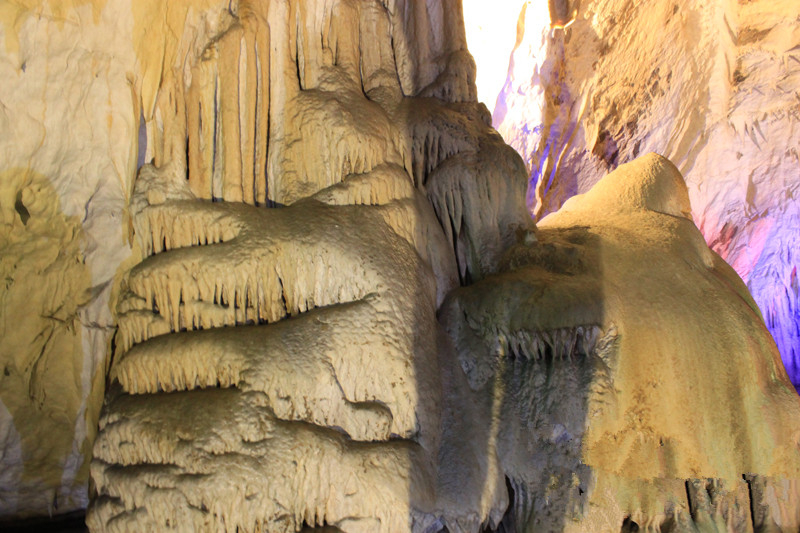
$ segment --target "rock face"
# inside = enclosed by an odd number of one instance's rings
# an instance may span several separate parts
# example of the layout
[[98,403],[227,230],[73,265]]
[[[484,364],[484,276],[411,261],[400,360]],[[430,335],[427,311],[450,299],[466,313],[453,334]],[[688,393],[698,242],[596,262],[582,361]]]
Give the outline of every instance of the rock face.
[[136,165],[135,139],[138,124],[126,75],[135,68],[131,17],[120,17],[122,2],[33,2],[5,3],[0,9],[0,144],[0,265],[3,281],[0,298],[0,516],[58,513],[86,507],[88,467],[108,364],[108,352],[115,329],[112,292],[119,267],[132,254],[128,234],[127,199]]
[[[693,223],[687,191],[678,170],[666,159],[651,153],[621,167],[541,221],[536,235],[510,249],[498,274],[452,292],[439,313],[443,324],[454,340],[460,362],[477,397],[492,413],[493,449],[512,490],[512,505],[503,523],[512,531],[614,531],[635,529],[759,531],[769,527],[792,532],[800,525],[797,488],[800,403],[758,310],[737,274],[709,248]],[[779,496],[771,503],[758,492],[766,484]]]
[[532,226],[524,201],[526,178],[520,159],[489,126],[489,113],[475,102],[472,60],[464,48],[456,4],[421,9],[419,4],[285,2],[239,5],[239,16],[191,62],[191,78],[172,77],[153,139],[155,161],[139,173],[132,201],[135,233],[147,258],[130,272],[123,285],[112,383],[95,448],[92,477],[97,493],[86,520],[96,530],[159,529],[174,523],[186,529],[294,530],[328,524],[350,531],[397,531],[453,521],[475,531],[491,510],[499,522],[505,492],[495,490],[490,501],[474,500],[483,493],[471,489],[456,507],[439,508],[436,493],[451,494],[449,501],[460,502],[454,489],[438,491],[443,408],[453,400],[440,376],[454,365],[434,316],[438,305],[459,280],[478,280],[494,271],[504,250],[515,241],[516,228]]
[[800,135],[797,110],[800,82],[800,4],[790,1],[653,2],[642,4],[611,0],[575,2],[550,2],[550,15],[578,10],[575,21],[565,30],[552,28],[547,10],[532,3],[519,2],[516,46],[512,54],[506,84],[498,97],[492,121],[506,140],[522,154],[534,185],[530,200],[539,217],[556,210],[569,196],[586,191],[608,171],[649,151],[660,153],[674,162],[686,178],[695,221],[709,245],[743,277],[764,315],[795,385],[800,384],[800,307],[796,272],[800,213],[795,199],[800,181],[798,146]]
[[[67,511],[87,505],[86,480],[91,476],[87,523],[94,531],[294,531],[312,529],[363,532],[594,531],[660,529],[798,530],[799,404],[756,307],[739,278],[704,242],[690,218],[689,194],[678,170],[654,154],[619,169],[535,227],[525,204],[527,173],[520,157],[491,128],[487,109],[475,101],[474,66],[465,46],[459,1],[364,0],[107,2],[25,2],[0,8],[5,48],[1,98],[10,135],[0,141],[9,166],[0,175],[3,264],[0,412],[0,515],[21,516]],[[561,26],[580,24],[570,3],[550,2]],[[534,188],[543,204],[558,186]]]
[[[112,348],[122,353],[129,345],[197,320],[196,327],[277,319],[278,306],[298,306],[296,311],[367,295],[353,287],[337,294],[296,289],[297,300],[282,304],[269,295],[243,294],[245,314],[210,311],[201,304],[193,317],[182,317],[175,302],[169,320],[143,319],[138,296],[120,283],[123,273],[146,256],[194,238],[225,239],[230,228],[215,236],[205,232],[206,214],[176,233],[167,225],[173,219],[154,208],[134,221],[129,211],[137,168],[151,161],[162,175],[180,176],[189,186],[183,197],[239,202],[268,207],[287,205],[311,196],[323,204],[375,205],[364,223],[384,225],[420,250],[424,267],[437,279],[434,306],[457,279],[478,279],[492,270],[503,249],[513,241],[513,224],[526,224],[524,167],[497,135],[490,130],[487,112],[475,103],[474,66],[465,46],[459,3],[377,2],[227,2],[200,0],[175,4],[108,0],[95,2],[30,2],[10,4],[0,10],[4,46],[2,92],[4,130],[2,183],[4,291],[0,426],[2,486],[0,514],[9,517],[62,512],[85,507],[89,456]],[[173,192],[154,185],[135,209],[159,204]],[[489,181],[503,184],[487,198]],[[112,343],[119,311],[121,330]],[[472,176],[458,177],[464,163]],[[447,255],[436,251],[447,238]],[[292,297],[289,286],[275,294]]]
[[[679,171],[667,160],[652,153],[620,168],[532,228],[520,227],[519,239],[478,282],[448,292],[438,314],[450,342],[441,336],[435,315],[440,296],[456,283],[457,270],[452,245],[435,221],[428,202],[408,202],[419,194],[406,173],[369,172],[348,177],[337,186],[278,210],[232,203],[211,203],[194,198],[182,174],[145,166],[137,179],[133,202],[137,232],[149,257],[129,272],[120,305],[120,336],[91,470],[95,495],[87,520],[93,531],[177,530],[288,531],[327,525],[346,531],[602,531],[639,527],[795,531],[800,525],[798,482],[800,478],[800,404],[757,308],[737,274],[708,247],[692,221],[688,193]],[[364,186],[370,190],[371,204],[356,202]],[[359,194],[332,194],[357,184]]]

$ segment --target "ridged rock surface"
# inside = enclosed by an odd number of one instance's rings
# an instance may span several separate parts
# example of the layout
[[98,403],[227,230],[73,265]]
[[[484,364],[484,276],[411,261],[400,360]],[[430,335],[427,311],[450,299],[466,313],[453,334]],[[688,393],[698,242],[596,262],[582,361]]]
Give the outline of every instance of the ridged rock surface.
[[[89,460],[113,348],[126,349],[138,333],[135,309],[117,304],[132,301],[121,282],[125,272],[147,255],[168,248],[156,220],[134,220],[133,190],[137,170],[148,162],[188,183],[190,198],[236,201],[267,207],[286,205],[313,195],[325,205],[395,203],[371,216],[396,229],[404,241],[418,243],[439,282],[435,303],[458,278],[479,279],[513,238],[512,221],[524,221],[524,167],[489,125],[489,115],[475,103],[474,64],[466,50],[459,2],[334,2],[194,0],[183,2],[112,0],[55,2],[31,0],[0,5],[0,161],[0,244],[4,289],[0,295],[0,516],[49,515],[86,507]],[[435,172],[452,155],[471,162],[472,186],[454,180],[454,166]],[[170,321],[147,320],[151,335],[187,326],[175,313]],[[480,179],[510,180],[505,192],[488,197]],[[194,233],[189,222],[180,237],[226,238],[204,233],[208,221],[201,216]],[[195,308],[197,321],[237,322],[239,315],[215,313],[211,319]],[[273,313],[276,303],[244,313],[244,321]],[[452,253],[442,257],[425,248],[446,239]],[[154,186],[145,201],[158,204],[169,193]],[[447,223],[448,235],[444,236],[429,199]],[[126,317],[114,344],[118,313]],[[493,206],[479,213],[469,202]],[[313,308],[314,301],[297,301],[289,304]],[[408,217],[422,209],[420,222]]]
[[796,531],[800,525],[800,453],[798,449],[800,404],[757,308],[737,274],[706,245],[690,217],[691,208],[682,176],[668,160],[650,153],[616,169],[585,194],[570,198],[559,211],[540,220],[537,232],[509,250],[499,273],[450,293],[439,314],[453,340],[477,402],[492,414],[486,443],[509,482],[511,504],[504,520],[505,531],[736,531]]
[[[797,198],[800,185],[800,115],[800,4],[794,0],[629,2],[621,0],[553,0],[550,12],[578,13],[567,29],[552,28],[546,3],[518,2],[517,40],[510,58],[507,81],[496,102],[492,121],[505,140],[522,154],[534,185],[529,201],[539,216],[557,210],[569,196],[586,191],[608,171],[646,152],[655,151],[674,162],[686,179],[693,208],[693,217],[709,245],[742,276],[762,311],[795,386],[800,384],[800,302],[796,268],[800,260],[800,210]],[[516,20],[509,19],[496,31],[511,32]],[[508,50],[497,50],[498,60],[506,61]]]
[[[753,302],[738,277],[705,244],[690,217],[690,197],[705,190],[689,177],[689,191],[672,163],[652,154],[620,169],[534,228],[525,204],[526,174],[522,159],[491,129],[487,110],[475,101],[474,64],[465,47],[460,2],[403,0],[29,1],[0,5],[2,123],[0,186],[1,243],[5,289],[0,295],[0,516],[23,517],[87,508],[87,524],[94,531],[295,531],[311,528],[349,532],[569,530],[798,530],[799,404]],[[547,31],[557,60],[541,70],[543,107],[541,187],[531,189],[543,215],[635,153],[666,150],[687,173],[713,161],[706,150],[712,141],[745,146],[772,121],[749,122],[754,110],[719,111],[736,98],[718,78],[730,50],[749,50],[738,20],[778,28],[753,39],[792,51],[794,32],[744,5],[665,6],[585,5],[573,23],[570,3],[553,1],[560,29]],[[566,61],[571,46],[597,46],[598,68],[619,69],[628,61],[609,52],[617,46],[650,51],[625,31],[662,25],[686,37],[649,54],[621,85],[642,84],[661,60],[693,74],[676,86],[666,66],[647,87],[679,123],[675,136],[658,129],[639,97],[618,101],[611,89],[571,105],[572,73],[592,70]],[[739,72],[795,72],[788,62],[765,63],[742,52]],[[616,144],[620,126],[642,136],[624,151]],[[780,102],[774,124],[794,120],[775,94],[758,103]],[[588,109],[605,110],[595,122],[582,120]],[[664,150],[647,143],[663,134],[669,141]],[[582,177],[571,186],[562,168]]]

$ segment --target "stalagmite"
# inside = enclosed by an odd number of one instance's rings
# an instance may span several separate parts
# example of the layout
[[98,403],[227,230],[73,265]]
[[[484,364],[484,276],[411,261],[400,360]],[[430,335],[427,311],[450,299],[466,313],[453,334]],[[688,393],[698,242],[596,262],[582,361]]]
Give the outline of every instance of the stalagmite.
[[[651,153],[615,170],[584,195],[573,197],[557,212],[540,221],[535,235],[510,248],[499,273],[450,294],[439,314],[453,340],[472,389],[490,407],[497,432],[494,440],[501,467],[511,482],[513,506],[505,518],[508,529],[541,531],[605,531],[651,529],[757,531],[769,526],[780,532],[799,528],[797,481],[800,470],[798,421],[800,404],[757,308],[739,277],[708,247],[692,221],[687,190],[677,169],[663,157]],[[756,487],[772,485],[774,500],[765,501]]]
[[[525,531],[796,531],[800,526],[800,406],[755,304],[738,276],[706,245],[691,219],[690,192],[673,164],[653,153],[621,167],[572,200],[554,171],[576,162],[570,149],[582,131],[555,128],[541,134],[552,142],[537,186],[528,191],[526,163],[491,127],[490,112],[476,100],[475,64],[466,48],[460,0],[189,0],[182,2],[18,2],[0,9],[0,131],[0,223],[5,290],[0,295],[0,530],[12,519],[85,510],[90,531],[370,532],[471,533]],[[572,31],[587,30],[586,4],[554,1],[549,37],[567,46]],[[594,140],[605,170],[618,164],[611,122],[599,124]],[[687,144],[696,123],[688,118],[671,146],[683,165],[697,155]],[[730,122],[760,147],[770,121],[743,121],[738,111]],[[564,201],[560,210],[534,223],[526,199],[539,195],[541,215]],[[555,107],[573,100],[564,87],[538,95]],[[568,110],[580,117],[597,102],[583,101]],[[774,308],[767,319],[792,313],[790,308]],[[593,23],[614,27],[601,10]],[[647,8],[622,6],[633,17]]]
[[[506,141],[521,153],[534,186],[533,207],[542,216],[559,208],[572,195],[587,192],[605,173],[649,151],[659,152],[674,162],[686,179],[695,220],[710,247],[735,268],[753,294],[778,345],[791,379],[800,387],[800,292],[796,281],[800,228],[800,211],[798,207],[800,120],[797,110],[800,81],[800,3],[790,0],[734,2],[726,0],[631,3],[621,0],[553,0],[537,2],[515,0],[503,7],[512,15],[493,31],[517,34],[501,49],[491,36],[469,43],[478,56],[498,57],[505,68],[503,89],[486,100],[494,108],[493,123]],[[483,26],[484,35],[492,35],[491,20]],[[571,22],[566,29],[552,29]]]
[[[202,253],[192,248],[223,244],[218,255],[242,249],[240,210],[218,204],[208,209],[196,199],[275,207],[315,198],[326,205],[372,205],[370,223],[391,227],[418,252],[436,279],[436,303],[458,282],[458,269],[423,189],[414,189],[412,148],[441,128],[419,119],[411,129],[409,99],[423,96],[428,110],[458,102],[464,109],[475,108],[474,65],[466,49],[459,2],[300,1],[192,0],[175,4],[113,0],[101,2],[27,2],[0,9],[2,128],[2,218],[9,227],[3,315],[8,326],[0,351],[3,372],[0,390],[0,469],[4,472],[0,518],[67,513],[85,507],[89,460],[112,351],[121,354],[155,337],[174,331],[266,324],[328,304],[358,300],[371,288],[357,267],[337,282],[339,260],[326,248],[298,250],[291,258],[308,262],[303,272],[287,256],[278,269],[227,256],[242,271],[204,273]],[[174,252],[191,259],[182,266],[158,259],[158,276],[141,266],[126,274],[142,258]],[[525,188],[523,175],[507,176],[516,191]],[[23,306],[27,302],[25,318],[12,320]],[[44,433],[52,446],[39,445]],[[296,248],[287,235],[285,249]],[[475,142],[460,149],[479,150]]]

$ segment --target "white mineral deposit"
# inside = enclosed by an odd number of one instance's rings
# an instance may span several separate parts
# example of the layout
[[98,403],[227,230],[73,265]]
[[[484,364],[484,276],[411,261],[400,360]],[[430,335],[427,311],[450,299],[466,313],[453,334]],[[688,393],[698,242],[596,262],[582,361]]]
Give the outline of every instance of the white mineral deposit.
[[0,0],[0,530],[51,528],[76,515],[93,532],[519,533],[526,532],[797,532],[800,528],[800,287],[797,280],[800,59],[800,5],[796,1],[448,0]]

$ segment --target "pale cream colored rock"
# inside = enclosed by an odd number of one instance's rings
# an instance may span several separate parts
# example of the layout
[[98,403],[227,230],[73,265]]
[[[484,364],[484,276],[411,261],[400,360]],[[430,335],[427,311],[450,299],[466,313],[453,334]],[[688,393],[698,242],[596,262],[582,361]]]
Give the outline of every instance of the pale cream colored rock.
[[677,169],[666,159],[651,153],[618,168],[585,194],[570,198],[559,211],[540,220],[536,242],[512,247],[500,273],[450,294],[439,315],[454,341],[472,389],[493,407],[491,426],[497,428],[493,439],[503,473],[511,480],[514,496],[512,523],[531,531],[618,531],[628,520],[643,528],[749,531],[772,524],[780,531],[794,531],[798,526],[796,481],[800,475],[800,401],[787,377],[778,352],[745,285],[725,262],[709,249],[691,219],[687,192]]
[[[0,5],[0,79],[2,177],[3,219],[20,246],[2,250],[11,269],[20,257],[30,255],[14,279],[15,288],[4,294],[3,321],[7,324],[1,361],[9,374],[3,378],[2,444],[0,469],[16,481],[5,483],[0,515],[13,516],[66,512],[86,505],[87,457],[94,435],[114,328],[121,273],[164,240],[150,240],[141,251],[132,240],[134,225],[128,209],[137,167],[152,161],[187,181],[196,196],[266,205],[290,203],[337,184],[319,197],[326,203],[386,204],[373,210],[429,260],[438,282],[436,299],[440,301],[457,276],[452,257],[438,252],[442,235],[421,192],[407,194],[409,183],[392,179],[385,185],[365,186],[360,176],[371,170],[408,174],[414,163],[408,149],[415,141],[394,109],[405,96],[422,94],[454,101],[474,102],[474,66],[466,51],[459,2],[334,2],[193,0],[188,2],[106,0],[61,2],[28,0]],[[49,224],[57,239],[36,246],[65,251],[56,258],[31,256],[32,241],[42,236],[31,229]],[[70,326],[46,319],[63,296]],[[167,203],[171,193],[151,186],[146,200],[152,204]],[[32,318],[23,323],[11,317],[23,296]],[[61,294],[39,273],[49,265],[53,280],[66,275]],[[42,202],[49,221],[30,208]],[[31,224],[21,224],[23,208],[31,211]],[[46,340],[53,327],[70,333]],[[50,436],[51,447],[38,446],[43,434]],[[14,210],[19,192],[22,208]],[[56,416],[58,424],[42,422]]]
[[[800,375],[800,331],[797,326],[800,309],[796,271],[800,218],[796,198],[800,182],[798,146],[800,139],[797,110],[800,81],[800,4],[791,0],[735,2],[729,0],[633,3],[615,0],[571,1],[552,2],[579,9],[576,21],[564,30],[551,28],[545,3],[516,2],[520,14],[515,48],[496,51],[502,60],[511,52],[507,79],[494,110],[494,124],[509,144],[519,151],[536,186],[530,200],[539,217],[558,209],[569,196],[588,191],[606,172],[651,150],[673,161],[685,177],[694,210],[693,217],[707,243],[743,277],[770,326],[790,375]],[[513,32],[513,20],[495,31]],[[489,46],[492,41],[486,40],[474,46]]]
[[134,64],[130,18],[121,16],[127,2],[105,2],[14,2],[0,6],[0,109],[0,212],[0,253],[4,280],[0,308],[0,399],[13,419],[4,418],[2,432],[17,435],[0,449],[0,471],[19,473],[15,483],[2,483],[0,516],[60,513],[83,508],[87,503],[88,466],[107,367],[107,355],[114,329],[110,299],[118,266],[130,255],[125,212],[130,177],[136,165],[134,140],[136,124],[127,76]]
[[[188,78],[165,77],[156,99],[155,123],[145,126],[155,165],[141,168],[132,199],[133,223],[146,258],[126,279],[118,308],[119,332],[110,393],[95,451],[92,475],[97,492],[87,520],[95,530],[132,530],[154,528],[296,530],[304,525],[334,524],[345,531],[435,530],[440,523],[470,531],[500,520],[507,496],[498,470],[489,464],[467,469],[437,465],[442,439],[457,443],[472,421],[442,425],[442,410],[456,412],[459,393],[441,382],[443,368],[455,369],[435,319],[435,309],[462,276],[479,277],[491,271],[517,227],[531,225],[524,203],[525,181],[521,161],[490,129],[488,113],[474,102],[474,65],[465,50],[457,6],[413,3],[341,2],[240,3],[236,19],[195,58]],[[227,473],[202,483],[178,481],[213,469]],[[248,411],[264,423],[229,423],[227,416]],[[174,463],[175,468],[148,470],[142,463]],[[287,206],[269,211],[230,202]],[[471,490],[478,478],[492,480],[486,491]],[[483,453],[467,442],[457,446],[477,458]],[[191,420],[210,409],[203,426]],[[236,461],[253,465],[234,473]],[[232,389],[228,395],[207,390],[218,387]],[[171,429],[181,419],[177,443]],[[439,219],[456,231],[443,233]],[[190,120],[181,122],[182,105]],[[490,177],[481,171],[498,166]]]
[[14,421],[3,420],[4,430],[16,435],[1,452],[0,471],[22,471],[17,483],[3,486],[0,516],[48,515],[72,511],[87,506],[88,465],[108,368],[110,344],[115,330],[115,290],[122,272],[137,260],[138,250],[132,250],[128,202],[137,165],[137,142],[144,78],[151,79],[155,61],[144,52],[151,49],[159,59],[157,80],[160,74],[165,38],[153,39],[154,26],[136,14],[163,3],[108,0],[54,2],[33,0],[4,3],[0,8],[0,144],[3,235],[2,252],[7,287],[2,294],[2,347],[0,351],[2,401]]
[[[345,531],[478,531],[498,528],[509,502],[515,520],[553,529],[616,530],[626,525],[747,528],[744,482],[755,527],[797,528],[796,406],[762,330],[748,340],[738,324],[755,325],[758,313],[738,279],[708,250],[689,220],[686,190],[664,161],[627,172],[637,178],[621,188],[610,180],[535,231],[525,211],[523,165],[489,128],[487,111],[475,102],[474,65],[466,50],[459,1],[281,1],[108,2],[24,2],[0,6],[3,127],[0,197],[4,265],[23,274],[2,295],[2,362],[10,372],[0,376],[0,514],[18,516],[76,509],[85,504],[88,444],[93,439],[113,325],[120,321],[107,401],[94,451],[92,504],[88,518],[92,530],[293,530],[327,523]],[[653,282],[673,314],[663,320],[687,325],[667,340],[688,349],[712,347],[754,357],[732,367],[712,358],[713,383],[653,338],[650,324],[661,324],[648,303]],[[475,309],[445,318],[449,326],[462,320],[453,347],[437,326],[435,310],[454,285],[491,276],[500,266],[503,273],[474,286]],[[537,282],[547,308],[502,285],[532,259],[546,266]],[[582,130],[559,131],[558,168]],[[541,363],[549,357],[567,370],[542,381]],[[784,49],[795,35],[783,27],[766,41]],[[680,412],[682,405],[710,405],[728,398],[728,409]],[[509,350],[519,356],[514,368],[485,357]],[[721,323],[691,323],[686,304]],[[664,13],[635,7],[648,28]],[[690,119],[685,140],[674,142],[680,155],[697,129]],[[529,321],[545,331],[506,327],[504,321]],[[733,299],[739,307],[722,317],[711,314]],[[677,272],[698,283],[687,288],[669,277]],[[606,32],[627,27],[598,15]],[[652,269],[654,257],[666,257],[673,269]],[[500,259],[517,234],[524,244]],[[582,365],[575,351],[591,354],[594,366]],[[673,399],[662,406],[647,387]],[[719,13],[711,8],[712,27],[721,32]],[[668,360],[671,379],[657,380]],[[587,430],[586,411],[599,418]]]
[[[456,268],[443,234],[416,230],[424,222],[413,186],[406,189],[406,198],[377,198],[376,205],[324,205],[312,198],[281,209],[264,210],[232,203],[215,204],[186,198],[178,189],[161,186],[171,192],[156,205],[145,205],[137,214],[138,233],[153,256],[131,271],[120,313],[120,343],[111,377],[122,389],[111,392],[96,446],[93,478],[99,494],[87,520],[94,530],[131,530],[175,524],[186,530],[235,527],[293,531],[305,522],[334,524],[348,531],[396,531],[409,527],[415,514],[424,512],[434,499],[436,478],[434,466],[439,440],[441,391],[435,311],[437,282],[451,289]],[[146,203],[148,185],[168,182],[173,178],[145,167],[133,199],[137,206]],[[202,483],[178,481],[214,471],[226,473]],[[155,463],[175,465],[151,471],[137,465]],[[379,187],[372,194],[380,193],[386,173],[375,172]],[[449,265],[438,277],[428,265]],[[385,216],[389,208],[398,210],[399,217]],[[389,175],[410,182],[407,173]],[[389,224],[393,220],[403,221],[396,231]]]

